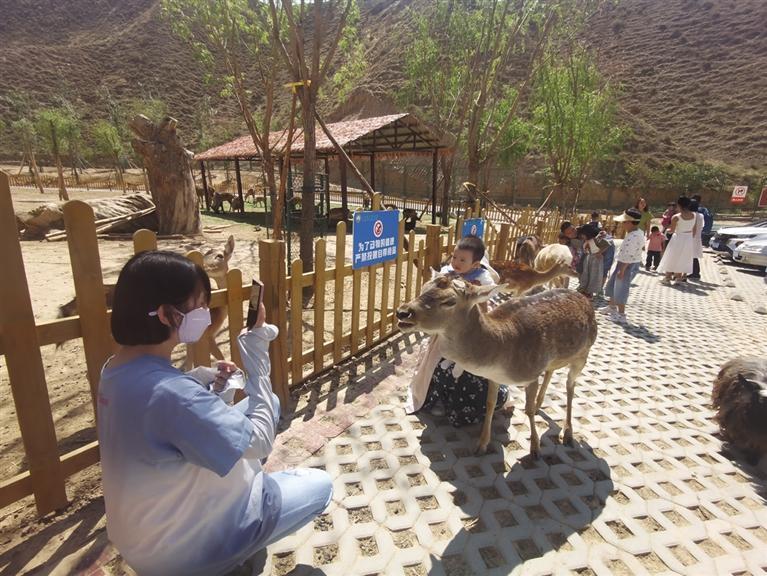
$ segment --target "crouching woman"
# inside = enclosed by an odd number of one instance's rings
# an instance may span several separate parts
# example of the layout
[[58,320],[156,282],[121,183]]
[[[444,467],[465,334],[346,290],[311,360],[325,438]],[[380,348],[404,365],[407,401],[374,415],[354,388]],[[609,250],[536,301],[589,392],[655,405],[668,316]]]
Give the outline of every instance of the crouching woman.
[[[331,478],[323,471],[303,468],[266,475],[259,462],[271,452],[279,417],[279,402],[270,389],[268,347],[277,334],[277,328],[264,323],[263,305],[254,329],[240,335],[238,341],[247,374],[245,389],[248,398],[230,407],[213,390],[171,366],[171,353],[178,344],[198,341],[209,324],[210,281],[203,269],[184,257],[169,252],[155,251],[136,254],[121,271],[115,291],[111,323],[114,340],[122,346],[103,368],[99,390],[98,426],[108,535],[128,563],[141,575],[222,574],[237,567],[260,549],[303,526],[327,507],[332,495]],[[215,378],[219,385],[227,378],[233,366],[222,366]]]

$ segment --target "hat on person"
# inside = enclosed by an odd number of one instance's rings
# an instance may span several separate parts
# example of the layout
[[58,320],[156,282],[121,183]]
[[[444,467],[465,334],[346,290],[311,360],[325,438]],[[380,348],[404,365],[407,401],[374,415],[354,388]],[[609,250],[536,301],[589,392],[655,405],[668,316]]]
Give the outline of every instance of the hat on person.
[[629,208],[621,214],[613,219],[614,221],[621,222],[629,221],[637,223],[641,220],[642,214],[638,209],[634,208]]

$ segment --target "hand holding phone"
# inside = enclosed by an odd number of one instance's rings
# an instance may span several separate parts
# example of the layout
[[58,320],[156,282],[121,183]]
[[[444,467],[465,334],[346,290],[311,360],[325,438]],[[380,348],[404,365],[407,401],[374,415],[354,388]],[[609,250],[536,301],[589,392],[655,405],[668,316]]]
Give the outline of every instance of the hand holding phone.
[[263,283],[258,280],[254,279],[252,281],[252,287],[246,322],[246,328],[249,330],[256,326],[261,326],[264,322],[265,310],[263,305],[264,287]]

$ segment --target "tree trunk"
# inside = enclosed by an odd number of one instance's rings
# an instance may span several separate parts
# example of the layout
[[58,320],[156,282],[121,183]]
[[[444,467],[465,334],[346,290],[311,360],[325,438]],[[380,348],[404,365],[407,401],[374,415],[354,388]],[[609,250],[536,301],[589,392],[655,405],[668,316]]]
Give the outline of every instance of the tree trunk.
[[468,165],[468,181],[475,185],[479,190],[480,184],[480,174],[481,166],[479,161],[473,153],[469,150]]
[[146,194],[150,194],[150,188],[148,176],[146,168],[143,164],[142,167],[142,172],[144,181],[145,189]]
[[60,156],[57,135],[52,122],[51,124],[51,135],[54,158],[58,174],[59,192],[59,200],[69,201],[69,199],[65,183],[63,171],[63,167]]
[[200,222],[199,205],[191,169],[193,154],[185,148],[176,132],[177,120],[167,117],[158,125],[141,114],[133,118],[128,125],[136,136],[130,141],[134,151],[143,159],[143,163],[149,174],[150,191],[157,210],[159,226],[158,234],[199,234],[201,229]]
[[302,104],[304,139],[303,183],[301,203],[302,209],[300,233],[300,257],[303,263],[303,268],[305,272],[313,270],[313,249],[315,180],[316,141],[315,136],[316,123],[315,116],[315,103],[310,92],[312,88],[305,88],[302,92]]
[[29,159],[30,169],[33,175],[34,180],[41,194],[43,194],[44,190],[42,182],[39,173],[34,151],[30,148],[27,154]]
[[[271,153],[271,150],[267,150],[262,159],[262,169],[265,175],[268,193],[273,202],[271,207],[273,215],[273,238],[281,241],[283,233],[283,224],[282,219],[284,211],[284,195],[279,194],[278,187],[275,176],[275,167],[274,158]],[[263,207],[266,215],[266,206]]]
[[443,210],[443,225],[449,225],[449,220],[445,222],[445,217],[447,214],[447,207],[449,207],[450,193],[452,187],[452,183],[454,163],[454,158],[451,154],[447,155],[440,155],[440,165],[443,177],[443,190],[442,194]]

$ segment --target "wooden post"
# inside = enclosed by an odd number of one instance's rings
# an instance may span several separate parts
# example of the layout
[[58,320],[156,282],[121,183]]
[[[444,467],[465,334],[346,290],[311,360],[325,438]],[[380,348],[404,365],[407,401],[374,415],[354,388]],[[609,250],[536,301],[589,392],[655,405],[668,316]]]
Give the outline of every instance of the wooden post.
[[285,260],[285,241],[269,240],[259,240],[259,276],[265,285],[264,303],[266,310],[266,320],[277,327],[279,331],[277,338],[271,344],[269,352],[271,363],[271,379],[274,391],[280,399],[283,409],[287,409],[290,397],[288,382],[287,348],[286,293],[286,285],[285,268],[283,264]]
[[146,229],[140,229],[134,233],[133,238],[134,250],[134,254],[144,251],[155,250],[157,249],[157,240],[156,235],[153,231]]
[[230,343],[230,356],[233,362],[238,366],[242,366],[242,360],[238,344],[238,336],[244,325],[243,302],[244,300],[242,274],[239,269],[230,269],[227,274],[227,301],[228,327]]
[[239,159],[235,159],[235,171],[236,177],[237,191],[240,203],[240,212],[244,214],[244,200],[243,196],[241,175]]
[[382,200],[382,195],[379,193],[374,193],[372,197],[371,208],[371,210],[381,210]]
[[[209,333],[212,339],[216,335],[210,333],[213,326],[210,326],[199,340],[192,344],[187,344],[187,347],[191,346],[192,350],[192,356],[195,366],[210,366],[210,349],[208,337]],[[195,250],[186,254],[185,256],[201,267],[205,266],[201,252]]]
[[325,309],[325,294],[326,242],[324,238],[316,240],[315,247],[314,296],[314,352],[313,359],[315,372],[321,372],[324,362],[324,341],[325,325],[324,321]]
[[403,259],[404,241],[404,221],[400,221],[399,223],[397,239],[397,255],[395,267],[394,282],[394,290],[392,308],[395,313],[392,320],[391,330],[394,331],[397,325],[396,315],[396,311],[401,302],[401,282]]
[[371,188],[375,191],[376,186],[375,175],[376,177],[375,168],[375,153],[373,152],[370,156],[370,184]]
[[94,215],[92,208],[82,201],[71,201],[64,205],[64,215],[70,258],[83,338],[83,346],[86,358],[87,372],[95,412],[97,408],[98,386],[102,367],[112,353],[114,347],[107,312]]
[[342,221],[337,224],[336,231],[335,276],[334,293],[334,327],[333,358],[334,365],[340,363],[342,356],[343,320],[344,282],[345,274],[345,252],[346,230],[346,223]]
[[504,260],[508,260],[508,252],[510,233],[510,223],[501,223],[500,231],[494,254],[494,259]]
[[431,223],[436,225],[436,210],[437,188],[437,175],[438,153],[436,147],[433,151],[432,160],[432,214]]
[[[210,197],[208,185],[208,181],[206,175],[206,171],[204,161],[200,160],[200,166],[204,195],[205,205],[206,211],[210,211]],[[149,193],[149,190],[146,191]]]
[[291,267],[290,294],[291,294],[290,309],[291,358],[291,379],[290,383],[294,385],[298,384],[303,378],[303,362],[302,358],[303,354],[303,324],[302,315],[303,311],[302,302],[303,286],[302,288],[303,272],[303,262],[299,259],[293,259]]
[[43,515],[65,506],[67,502],[64,479],[58,454],[57,443],[43,365],[20,244],[17,238],[17,231],[8,178],[7,174],[0,172],[0,245],[4,247],[0,252],[0,264],[7,280],[0,283],[0,334],[20,431],[28,465],[38,515]]
[[346,164],[344,160],[339,156],[339,171],[341,187],[341,202],[345,217],[348,212],[348,184],[347,177]]
[[428,280],[431,276],[431,270],[434,269],[439,270],[441,261],[440,254],[440,236],[441,226],[434,224],[426,225],[427,232],[426,243],[426,256],[425,258],[427,270],[424,271],[424,278]]
[[324,178],[325,187],[324,185],[325,203],[326,210],[325,213],[328,217],[330,213],[330,192],[329,175],[330,177],[329,169],[329,165],[328,156],[324,156],[324,160],[325,180]]

